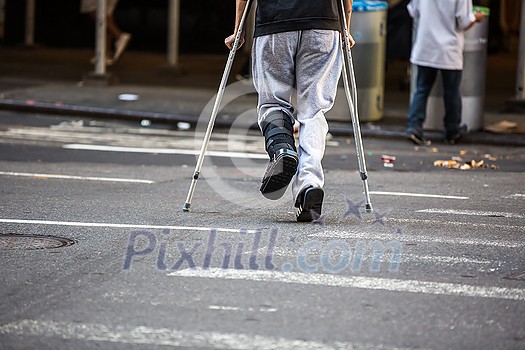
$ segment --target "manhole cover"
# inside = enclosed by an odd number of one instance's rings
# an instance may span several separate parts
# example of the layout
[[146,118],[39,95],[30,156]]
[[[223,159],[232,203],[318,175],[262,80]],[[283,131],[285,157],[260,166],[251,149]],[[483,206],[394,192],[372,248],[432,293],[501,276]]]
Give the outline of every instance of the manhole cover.
[[33,235],[2,234],[0,234],[0,250],[28,250],[51,249],[69,246],[75,243],[73,240],[66,238],[53,236]]

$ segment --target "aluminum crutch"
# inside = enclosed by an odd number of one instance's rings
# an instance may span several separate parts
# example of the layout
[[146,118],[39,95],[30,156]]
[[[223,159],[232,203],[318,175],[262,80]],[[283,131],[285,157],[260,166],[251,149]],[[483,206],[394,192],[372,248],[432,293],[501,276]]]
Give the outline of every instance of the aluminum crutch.
[[[341,29],[343,37],[343,45],[342,49],[343,53],[343,76],[344,88],[349,107],[353,128],[357,156],[360,175],[363,182],[365,201],[365,212],[370,213],[373,211],[371,203],[367,179],[368,178],[362,140],[357,107],[357,92],[354,68],[350,46],[349,34],[347,30],[347,22],[344,7],[344,0],[339,0],[338,6],[339,10]],[[349,79],[349,75],[352,86],[350,93]]]
[[197,181],[200,175],[205,155],[211,136],[218,112],[224,93],[238,47],[249,11],[252,4],[253,0],[247,0],[239,25],[235,38],[235,40],[230,51],[218,90],[204,139],[197,162],[187,197],[186,201],[183,207],[183,211],[187,212],[190,211],[191,203],[196,187]]

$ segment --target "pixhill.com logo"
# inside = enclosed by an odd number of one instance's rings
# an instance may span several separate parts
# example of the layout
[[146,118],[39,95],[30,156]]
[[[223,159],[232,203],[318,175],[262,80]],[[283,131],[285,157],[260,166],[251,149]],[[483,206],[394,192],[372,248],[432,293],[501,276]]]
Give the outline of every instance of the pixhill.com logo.
[[398,272],[401,263],[402,247],[399,241],[359,240],[353,242],[342,240],[308,240],[300,243],[295,236],[280,235],[277,229],[267,230],[241,230],[236,234],[229,234],[224,239],[220,239],[219,230],[211,229],[204,238],[196,242],[185,242],[176,240],[176,236],[170,229],[157,233],[146,231],[134,231],[130,233],[124,260],[124,270],[131,270],[134,263],[148,261],[160,271],[203,268],[202,269],[216,268],[248,270],[258,270],[311,273],[322,271],[329,273],[339,273],[346,270],[356,273],[362,271],[379,272],[383,266],[390,272]]

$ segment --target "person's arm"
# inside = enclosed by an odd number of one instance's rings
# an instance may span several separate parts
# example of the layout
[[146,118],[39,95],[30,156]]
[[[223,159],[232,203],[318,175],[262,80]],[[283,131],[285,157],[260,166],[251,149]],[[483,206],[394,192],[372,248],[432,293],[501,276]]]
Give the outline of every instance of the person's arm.
[[457,3],[456,12],[456,21],[458,30],[462,31],[466,31],[473,27],[475,23],[483,21],[484,15],[482,12],[478,12],[474,13],[473,12],[472,0],[463,0]]
[[476,12],[474,15],[474,20],[466,27],[465,27],[464,31],[466,31],[470,29],[474,26],[475,23],[477,23],[481,22],[484,18],[485,17],[484,13],[480,12]]
[[[232,47],[240,24],[243,13],[247,4],[247,0],[236,0],[236,11],[235,26],[234,33],[226,38],[224,42],[227,47],[231,50]],[[240,39],[239,44],[237,49],[238,49],[243,45],[245,40],[244,37],[244,32]]]
[[[344,10],[346,19],[347,27],[346,29],[348,33],[350,42],[350,47],[352,47],[355,45],[355,41],[351,34],[350,33],[350,25],[352,10],[353,0],[344,0]],[[339,1],[341,0],[337,0],[335,1]]]
[[418,19],[420,14],[419,11],[419,1],[417,0],[411,0],[407,5],[406,7],[409,14],[412,18],[416,20]]

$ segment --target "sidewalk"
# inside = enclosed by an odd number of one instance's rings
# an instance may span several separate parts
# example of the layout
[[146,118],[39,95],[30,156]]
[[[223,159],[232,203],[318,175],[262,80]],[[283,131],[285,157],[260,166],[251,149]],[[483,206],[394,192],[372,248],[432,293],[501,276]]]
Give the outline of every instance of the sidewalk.
[[[155,123],[168,123],[176,125],[179,121],[195,125],[202,113],[201,122],[207,122],[210,112],[204,108],[213,103],[226,61],[227,52],[222,56],[182,56],[177,71],[165,67],[165,56],[160,53],[126,52],[116,65],[108,68],[108,72],[119,80],[118,84],[106,86],[88,86],[82,82],[84,76],[94,69],[90,62],[91,50],[71,50],[40,48],[5,48],[0,50],[0,109],[40,113],[64,114],[74,117],[91,117],[125,119]],[[392,62],[386,71],[384,115],[381,121],[372,123],[362,123],[362,133],[364,137],[405,138],[403,130],[408,108],[409,91],[399,89],[406,70],[406,62]],[[525,123],[525,115],[502,113],[506,101],[514,94],[516,62],[516,55],[502,54],[488,57],[486,96],[484,122],[486,126],[505,120],[521,123]],[[227,88],[224,101],[232,100],[218,114],[216,127],[230,127],[236,116],[246,112],[254,118],[242,118],[243,122],[235,121],[236,125],[244,127],[255,127],[255,113],[256,97],[249,83],[238,82]],[[469,134],[464,142],[479,144],[495,144],[515,146],[525,146],[524,134],[496,134],[478,130]],[[331,134],[352,135],[351,122],[330,121]],[[234,75],[246,58],[240,53],[233,67],[230,83],[235,83]],[[427,136],[439,143],[441,135],[437,132],[429,132]],[[126,97],[137,98],[130,102]]]

